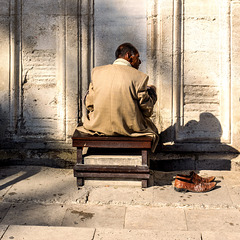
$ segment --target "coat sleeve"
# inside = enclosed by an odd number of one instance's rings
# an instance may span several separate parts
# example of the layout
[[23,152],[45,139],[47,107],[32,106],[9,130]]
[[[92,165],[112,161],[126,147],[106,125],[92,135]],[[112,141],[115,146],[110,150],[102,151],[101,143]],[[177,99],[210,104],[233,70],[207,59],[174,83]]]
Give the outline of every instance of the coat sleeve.
[[153,111],[154,103],[152,99],[149,95],[147,90],[148,76],[144,79],[143,83],[140,86],[137,92],[138,100],[140,108],[142,112],[145,117],[150,117],[152,115]]
[[93,84],[91,83],[90,82],[89,89],[86,96],[85,97],[85,101],[86,107],[89,112],[92,112],[94,110],[93,97],[94,93]]
[[[94,96],[94,89],[93,82],[90,82],[88,91],[87,91],[84,101],[87,111],[90,112],[94,111],[94,100],[93,102]],[[94,67],[91,72],[91,79],[93,79],[93,76],[95,69]]]

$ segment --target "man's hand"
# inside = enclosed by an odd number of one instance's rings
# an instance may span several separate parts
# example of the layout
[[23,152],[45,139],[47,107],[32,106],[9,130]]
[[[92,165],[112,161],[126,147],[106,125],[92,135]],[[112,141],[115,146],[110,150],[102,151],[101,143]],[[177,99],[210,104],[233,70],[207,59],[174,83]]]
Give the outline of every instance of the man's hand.
[[151,86],[147,86],[147,90],[149,95],[152,99],[154,104],[155,104],[157,100],[156,87],[153,85],[149,85]]

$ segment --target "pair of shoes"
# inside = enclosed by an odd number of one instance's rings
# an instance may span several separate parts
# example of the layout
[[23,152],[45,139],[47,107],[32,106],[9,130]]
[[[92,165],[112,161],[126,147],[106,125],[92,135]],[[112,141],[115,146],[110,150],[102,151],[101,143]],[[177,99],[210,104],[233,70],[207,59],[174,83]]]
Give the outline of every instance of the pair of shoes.
[[186,192],[188,191],[200,193],[201,192],[206,192],[210,191],[215,188],[216,184],[217,183],[212,181],[216,178],[215,177],[203,178],[198,175],[194,172],[191,172],[190,175],[177,175],[175,179],[174,185],[174,189],[179,192]]
[[214,181],[215,179],[215,177],[213,176],[205,178],[202,177],[197,174],[193,171],[191,171],[189,175],[184,175],[178,174],[176,177],[176,178],[184,180],[190,181],[194,183],[201,183],[201,182],[205,183],[209,183]]

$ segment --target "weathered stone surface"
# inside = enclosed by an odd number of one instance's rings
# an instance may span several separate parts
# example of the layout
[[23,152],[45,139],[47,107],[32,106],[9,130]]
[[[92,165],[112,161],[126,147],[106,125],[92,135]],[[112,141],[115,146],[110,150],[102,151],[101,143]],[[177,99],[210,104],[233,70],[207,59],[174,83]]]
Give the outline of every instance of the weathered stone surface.
[[240,233],[238,232],[226,231],[210,232],[211,231],[205,232],[206,231],[202,232],[202,238],[200,239],[205,240],[213,240],[217,239],[220,240],[224,240],[239,239],[240,237]]
[[162,240],[170,240],[168,239],[183,240],[189,239],[196,240],[200,240],[202,235],[198,232],[182,231],[166,231],[146,230],[131,230],[125,229],[121,230],[107,229],[97,229],[95,235],[94,240],[113,240],[111,239],[120,240],[129,240],[134,239],[143,240],[147,239],[152,240],[157,240],[155,239]]
[[232,26],[231,25],[232,43],[232,81],[233,85],[232,90],[232,99],[233,109],[236,109],[235,111],[233,110],[233,117],[232,121],[233,125],[233,146],[237,148],[239,151],[239,146],[240,142],[239,137],[238,137],[240,133],[240,118],[238,113],[237,115],[237,110],[239,108],[240,102],[240,93],[239,80],[240,70],[239,66],[240,60],[239,54],[240,50],[239,43],[239,31],[240,15],[239,17],[240,4],[237,0],[236,2],[232,2],[231,6],[232,10],[231,20]]
[[54,227],[32,226],[10,226],[2,239],[5,240],[11,239],[26,240],[33,240],[31,239],[40,240],[55,240],[68,239],[75,240],[79,239],[80,236],[82,240],[89,240],[93,239],[95,229],[91,228],[75,228],[71,227],[67,228],[63,227]]
[[[8,192],[5,196],[5,201],[10,202],[27,202],[31,201],[41,203],[68,203],[85,202],[86,200],[87,193],[86,189],[79,191],[76,185],[76,181],[74,177],[71,169],[63,169],[59,170],[52,168],[30,167],[26,171],[22,170],[13,180],[5,184],[14,185]],[[61,184],[61,188],[57,186]],[[46,185],[48,186],[46,189]]]
[[0,235],[1,239],[4,234],[8,227],[7,225],[0,225]]
[[[7,203],[2,203],[1,201],[0,208],[0,225],[3,219],[6,215],[8,211],[11,206],[11,204]],[[1,235],[1,228],[0,230],[0,237]]]
[[[211,53],[212,52],[216,53],[217,49],[215,48],[216,44],[221,36],[219,36],[219,16],[214,15],[210,15],[206,16],[198,14],[199,15],[193,15],[191,11],[190,15],[189,13],[185,13],[184,24],[185,29],[184,32],[184,36],[185,42],[184,40],[185,51],[188,52],[207,52]],[[201,36],[201,38],[196,38],[196,36]],[[215,6],[216,10],[219,6]],[[201,65],[204,66],[203,63],[202,61]],[[197,68],[196,64],[195,67]],[[205,68],[200,67],[203,69]]]
[[[188,174],[190,171],[158,172],[159,181],[157,186],[152,187],[142,190],[134,188],[83,187],[76,191],[71,185],[76,186],[74,182],[69,181],[70,175],[73,179],[73,172],[67,169],[60,169],[42,168],[33,175],[33,171],[37,167],[23,166],[13,166],[0,169],[1,180],[0,184],[4,189],[7,185],[11,187],[0,199],[0,216],[3,220],[0,226],[0,236],[7,240],[12,237],[19,239],[33,239],[48,239],[44,234],[54,239],[53,233],[60,239],[68,237],[74,240],[73,234],[87,239],[164,239],[220,239],[239,239],[239,195],[240,173],[235,171],[196,171],[201,177],[216,176],[217,187],[209,193],[182,193],[174,191],[172,184],[173,178],[176,174]],[[31,197],[31,193],[37,195],[36,190],[40,191],[38,197],[40,201]],[[60,200],[63,192],[69,201]],[[85,190],[89,192],[85,197],[81,195]],[[43,195],[43,186],[48,194]],[[39,188],[37,182],[44,185]],[[59,196],[51,196],[55,192]],[[20,224],[21,226],[15,226],[10,224]],[[26,223],[30,226],[22,226]],[[19,238],[15,237],[18,232]]]
[[194,52],[186,52],[184,56],[184,68],[185,84],[190,85],[205,85],[209,86],[215,85],[215,86],[219,84],[219,57],[217,54],[213,54],[210,52],[201,52],[196,51]]
[[[240,219],[239,210],[237,209],[212,209],[198,210],[194,210],[188,209],[190,210],[185,210],[186,215],[186,219],[188,223],[188,230],[193,231],[215,231],[217,228],[218,232],[220,232],[224,231],[225,232],[240,232],[240,228],[239,227],[240,223]],[[204,215],[203,213],[204,210]]]
[[47,205],[35,204],[32,203],[28,204],[13,204],[9,210],[7,214],[2,221],[1,224],[10,225],[29,225],[50,226],[60,226],[64,216],[66,210],[64,206],[60,205]]
[[104,206],[91,206],[90,210],[89,207],[81,206],[72,206],[71,208],[67,209],[67,210],[62,223],[63,226],[86,227],[94,228],[115,228],[122,229],[124,225],[125,209],[125,207],[111,206],[112,207]]
[[240,169],[240,157],[238,156],[233,158],[232,157],[231,164],[231,169],[234,171],[239,171]]
[[125,223],[125,228],[128,229],[143,229],[143,228],[148,230],[152,229],[160,231],[172,231],[170,230],[179,231],[186,231],[187,227],[185,219],[184,210],[182,209],[171,209],[163,208],[159,209],[154,207],[128,207],[126,212]]
[[[63,12],[64,6],[64,1],[62,0],[54,2],[53,2],[50,0],[45,0],[41,2],[37,2],[30,0],[25,0],[23,3],[23,14],[29,15],[33,13],[40,15],[40,14],[45,15],[57,15],[64,14],[64,10]],[[33,8],[34,10],[34,11],[32,10]]]
[[231,161],[234,157],[234,155],[228,154],[223,155],[219,154],[205,154],[203,155],[199,155],[196,161],[196,169],[200,169],[219,170],[231,170]]
[[[9,112],[8,114],[9,108],[9,71],[8,73],[9,67],[9,62],[10,58],[9,53],[10,50],[9,45],[9,35],[8,31],[9,27],[9,17],[7,16],[2,16],[0,13],[0,27],[1,31],[0,38],[0,74],[1,78],[0,85],[0,103],[1,101],[0,108],[0,139],[4,139],[8,136],[9,116]],[[4,2],[3,4],[3,10],[4,8]]]
[[94,189],[90,194],[88,198],[88,202],[91,204],[107,204],[126,205],[130,204],[133,205],[151,205],[151,204],[153,200],[153,189],[151,188],[144,189],[136,188],[131,189],[131,188],[124,186],[126,187],[99,187]]
[[185,12],[187,15],[198,16],[216,16],[219,14],[219,10],[218,6],[220,5],[221,0],[212,1],[210,2],[207,0],[200,0],[202,1],[194,0],[186,0],[184,6],[185,4]]
[[[145,0],[138,1],[134,0],[131,0],[124,4],[121,0],[114,1],[114,5],[111,0],[103,0],[95,2],[95,15],[94,19],[95,39],[95,65],[97,66],[105,64],[110,64],[114,61],[115,57],[114,53],[117,47],[121,44],[125,42],[133,42],[137,48],[140,52],[140,57],[143,63],[141,67],[142,71],[146,71],[146,29],[146,9],[147,1]],[[116,29],[116,23],[119,26]]]
[[195,157],[194,155],[182,153],[183,154],[165,153],[156,153],[158,154],[153,154],[155,155],[150,157],[151,160],[150,165],[152,170],[163,171],[173,171],[180,170],[195,169]]
[[1,4],[0,15],[8,15],[9,13],[9,0],[1,0],[0,2]]

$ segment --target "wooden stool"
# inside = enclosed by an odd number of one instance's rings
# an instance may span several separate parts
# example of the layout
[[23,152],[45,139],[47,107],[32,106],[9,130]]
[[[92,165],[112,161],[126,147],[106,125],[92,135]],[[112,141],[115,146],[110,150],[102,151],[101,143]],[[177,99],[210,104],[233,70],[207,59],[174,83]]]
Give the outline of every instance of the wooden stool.
[[[150,176],[149,165],[148,150],[151,149],[152,138],[147,136],[139,137],[113,136],[98,136],[82,133],[77,130],[76,129],[72,138],[72,143],[73,147],[77,147],[77,162],[74,168],[74,175],[77,179],[77,186],[79,187],[84,185],[84,178],[98,178],[121,179],[135,179],[142,180],[142,187],[146,188],[148,184],[148,180]],[[88,165],[84,164],[84,160],[82,154],[83,147],[96,148],[100,148],[131,149],[140,149],[142,157],[142,166],[130,166],[102,165]]]

